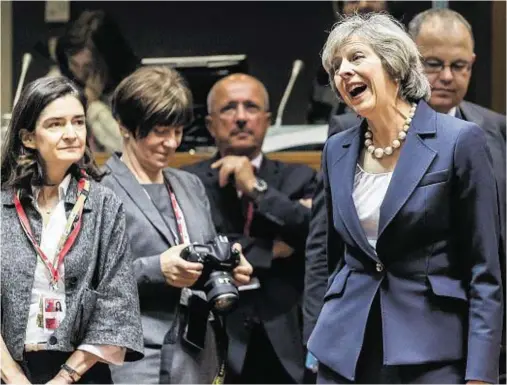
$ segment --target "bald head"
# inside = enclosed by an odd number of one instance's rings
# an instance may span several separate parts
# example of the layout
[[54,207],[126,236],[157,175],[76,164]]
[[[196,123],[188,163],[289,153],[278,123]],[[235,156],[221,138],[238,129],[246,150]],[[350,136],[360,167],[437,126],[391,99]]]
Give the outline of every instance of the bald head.
[[247,84],[255,87],[262,94],[264,102],[264,110],[269,111],[269,98],[268,93],[263,83],[256,78],[246,74],[238,73],[226,76],[215,83],[209,92],[207,98],[207,105],[208,113],[214,111],[217,98],[227,93],[230,87],[239,86]]
[[433,8],[417,14],[409,24],[408,29],[410,34],[416,42],[421,34],[431,33],[439,36],[443,41],[449,37],[459,36],[462,44],[472,45],[471,46],[473,50],[474,42],[472,28],[468,21],[459,13],[446,8]]
[[214,139],[221,156],[232,155],[248,156],[251,160],[260,153],[265,135],[270,123],[269,103],[267,90],[259,80],[249,75],[243,74],[232,74],[218,81],[209,92],[207,100],[208,112],[206,119],[207,128]]
[[431,9],[416,16],[409,24],[409,31],[415,41],[424,60],[425,71],[432,90],[429,103],[437,112],[447,113],[462,102],[467,92],[471,76],[472,67],[475,60],[473,36],[470,24],[457,12],[447,9]]

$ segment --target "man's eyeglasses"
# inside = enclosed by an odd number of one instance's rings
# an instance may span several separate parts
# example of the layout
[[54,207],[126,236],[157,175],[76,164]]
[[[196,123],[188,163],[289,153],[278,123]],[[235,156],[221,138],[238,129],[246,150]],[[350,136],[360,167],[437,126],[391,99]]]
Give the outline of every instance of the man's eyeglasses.
[[465,60],[458,60],[449,64],[445,64],[443,61],[436,59],[424,59],[423,63],[426,73],[432,73],[430,74],[439,73],[446,67],[449,67],[451,71],[456,74],[463,74],[471,69],[471,63]]

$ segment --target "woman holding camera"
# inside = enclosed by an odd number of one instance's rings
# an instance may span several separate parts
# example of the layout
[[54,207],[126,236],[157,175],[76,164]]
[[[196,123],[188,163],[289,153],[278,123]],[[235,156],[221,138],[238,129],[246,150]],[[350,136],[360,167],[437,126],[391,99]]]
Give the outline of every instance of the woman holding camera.
[[[113,370],[113,380],[123,383],[211,383],[217,374],[219,365],[213,331],[206,319],[210,310],[206,309],[204,327],[206,335],[203,349],[194,348],[182,342],[183,329],[180,318],[181,313],[186,313],[191,320],[193,315],[187,306],[189,297],[196,299],[190,290],[184,289],[194,285],[203,272],[203,264],[185,260],[179,255],[189,243],[207,243],[216,236],[205,191],[199,179],[190,173],[167,167],[172,156],[181,142],[183,129],[192,120],[192,99],[190,91],[179,74],[175,71],[164,67],[146,67],[138,70],[123,80],[114,92],[112,103],[113,112],[119,124],[124,143],[124,153],[113,154],[106,166],[111,173],[104,180],[104,184],[112,189],[123,201],[127,214],[127,225],[134,257],[134,269],[138,284],[144,333],[145,357],[142,361]],[[235,280],[239,283],[248,283],[252,269],[242,255],[240,265],[233,271]]]
[[98,183],[101,174],[86,143],[85,100],[75,84],[64,77],[40,78],[27,85],[13,111],[12,119],[2,148],[1,171],[2,206],[1,241],[2,247],[1,270],[1,378],[4,383],[112,383],[109,364],[121,365],[123,361],[142,358],[142,337],[138,298],[126,233],[126,219],[121,201],[109,190]]

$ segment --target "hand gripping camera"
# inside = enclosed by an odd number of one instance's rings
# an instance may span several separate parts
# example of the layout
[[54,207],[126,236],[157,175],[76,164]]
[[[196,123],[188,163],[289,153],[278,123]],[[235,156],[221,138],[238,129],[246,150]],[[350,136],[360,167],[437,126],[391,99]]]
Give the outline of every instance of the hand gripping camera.
[[204,265],[203,273],[195,285],[196,288],[203,289],[206,294],[208,302],[216,312],[225,313],[231,311],[237,304],[239,297],[239,292],[233,281],[232,272],[240,263],[240,253],[232,249],[228,237],[219,235],[211,242],[207,244],[192,244],[183,249],[180,255],[183,259],[192,262],[198,262]]

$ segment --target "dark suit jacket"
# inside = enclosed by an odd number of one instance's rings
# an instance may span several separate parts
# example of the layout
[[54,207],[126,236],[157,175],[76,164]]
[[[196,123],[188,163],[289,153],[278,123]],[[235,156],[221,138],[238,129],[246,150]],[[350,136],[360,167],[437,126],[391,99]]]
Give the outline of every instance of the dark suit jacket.
[[[227,317],[227,325],[229,337],[229,368],[235,373],[240,373],[243,366],[253,320],[259,319],[262,323],[277,355],[287,371],[297,382],[302,381],[304,368],[304,355],[301,340],[301,329],[299,312],[303,286],[305,240],[308,232],[310,210],[298,203],[299,199],[312,197],[315,186],[315,171],[304,165],[287,164],[270,160],[264,157],[258,176],[266,181],[269,187],[256,209],[249,238],[243,235],[245,217],[235,187],[231,184],[221,189],[218,184],[218,171],[210,168],[216,157],[185,168],[200,177],[207,191],[211,206],[213,220],[217,232],[226,234],[232,239],[242,243],[244,254],[254,268],[254,274],[260,279],[261,289],[241,292],[239,308]],[[296,250],[289,258],[272,260],[272,244],[275,238],[280,238]]]
[[[323,304],[323,299],[327,284],[326,236],[327,232],[327,222],[322,177],[319,173],[317,186],[313,202],[309,234],[307,239],[305,285],[303,313],[304,319],[304,330],[303,335],[305,345],[313,329]],[[505,137],[506,117],[497,113],[472,103],[463,101],[458,110],[459,118],[475,123],[484,130],[489,151],[491,155],[498,192],[500,220],[501,224],[501,243],[502,248],[500,258],[502,277],[505,277],[505,250],[506,240],[505,236],[506,190],[506,162]],[[360,124],[362,119],[354,113],[346,113],[346,114],[334,116],[330,121],[328,133],[328,137]]]
[[353,380],[371,304],[376,295],[380,296],[384,364],[389,365],[418,364],[462,359],[466,361],[466,380],[474,379],[494,383],[497,379],[502,326],[502,293],[499,260],[499,228],[496,186],[483,132],[477,125],[436,112],[420,101],[380,210],[378,241],[375,250],[370,246],[359,221],[352,197],[355,170],[362,143],[359,126],[333,136],[326,144],[323,155],[323,174],[328,223],[328,270],[331,276],[329,288],[324,297],[324,305],[308,343],[308,348],[318,360],[346,378]]

